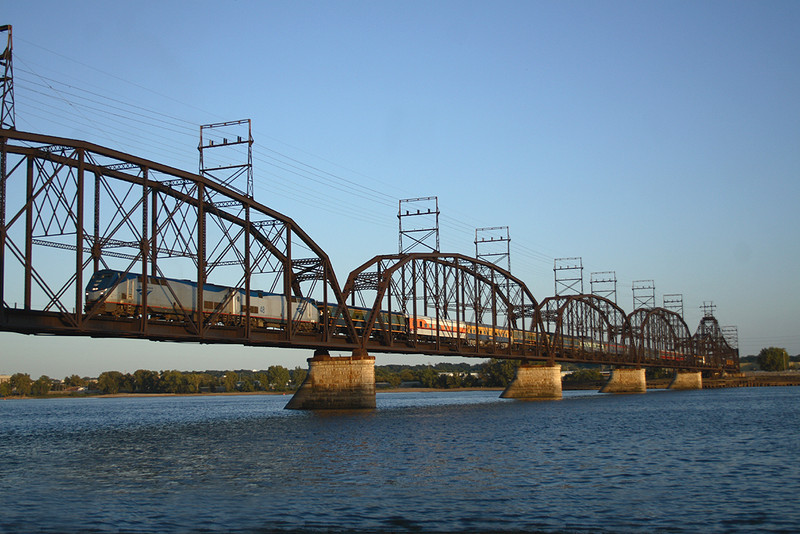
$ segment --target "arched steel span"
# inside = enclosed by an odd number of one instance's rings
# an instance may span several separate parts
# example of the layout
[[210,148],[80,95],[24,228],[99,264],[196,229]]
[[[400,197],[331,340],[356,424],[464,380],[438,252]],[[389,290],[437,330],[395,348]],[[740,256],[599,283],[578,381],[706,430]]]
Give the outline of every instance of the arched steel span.
[[602,363],[621,365],[632,365],[637,364],[635,351],[628,318],[622,309],[609,299],[597,295],[587,294],[550,297],[542,301],[537,314],[541,317],[550,338],[550,362],[560,361]]
[[693,337],[694,346],[697,354],[697,358],[701,361],[703,365],[712,368],[734,369],[739,369],[739,357],[738,350],[731,347],[725,338],[717,320],[712,316],[707,315],[702,318]]
[[[523,282],[492,263],[458,254],[417,253],[377,256],[360,266],[350,274],[343,290],[345,297],[350,299],[351,309],[357,313],[357,305],[362,306],[363,320],[359,331],[361,346],[370,350],[399,352],[507,358],[542,359],[545,352],[541,324],[536,315],[537,302]],[[405,331],[395,325],[394,313],[406,316],[409,327]]]
[[[346,304],[327,254],[291,219],[240,193],[197,175],[86,142],[9,130],[0,130],[1,172],[0,195],[0,328],[9,331],[229,343],[312,348],[338,346],[356,349],[356,332],[348,313],[333,332],[324,306],[317,327],[310,328],[303,313],[313,300]],[[114,305],[114,314],[108,314],[107,295],[84,310],[84,288],[93,273],[106,268],[138,276],[139,289],[121,293],[123,299],[131,300],[133,291],[139,291],[139,305]],[[289,321],[282,324],[255,318],[263,292],[282,296],[284,304],[291,301]],[[154,289],[170,300],[171,308],[154,309]],[[211,278],[221,287],[205,286]]]
[[[293,220],[240,193],[197,175],[86,142],[0,129],[0,331],[295,347],[469,356],[704,369],[738,370],[738,353],[727,344],[715,319],[706,316],[687,346],[687,326],[667,310],[638,310],[628,316],[610,300],[593,295],[553,297],[538,304],[524,283],[494,264],[457,254],[421,254],[378,256],[353,271],[341,292],[328,257]],[[110,308],[107,296],[84,307],[84,289],[92,274],[107,268],[125,274],[116,284],[122,300]],[[280,296],[289,321],[270,321],[256,311],[263,294]],[[153,291],[169,297],[169,308],[155,309]],[[319,306],[311,323],[305,313],[311,306]],[[123,290],[125,277],[140,283]]]
[[698,358],[689,328],[679,313],[662,308],[645,309],[641,307],[630,314],[629,319],[637,351],[637,361],[643,365],[682,368],[686,367],[695,368],[702,366],[702,361]]

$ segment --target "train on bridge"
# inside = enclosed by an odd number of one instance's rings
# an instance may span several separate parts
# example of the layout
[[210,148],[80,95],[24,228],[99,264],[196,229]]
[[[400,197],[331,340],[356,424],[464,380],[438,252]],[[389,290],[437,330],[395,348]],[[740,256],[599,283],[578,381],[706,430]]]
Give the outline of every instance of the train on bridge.
[[[313,333],[319,331],[326,315],[333,332],[346,334],[346,323],[336,304],[325,303],[309,298],[291,298],[288,304],[285,295],[251,289],[249,303],[244,289],[204,283],[202,313],[220,326],[241,326],[249,319],[251,326],[257,328],[283,330],[290,318],[298,327],[298,333]],[[434,342],[438,340],[457,340],[471,346],[494,343],[507,348],[510,338],[512,345],[532,348],[540,341],[536,332],[494,327],[488,325],[424,316],[413,317],[404,313],[382,310],[375,319],[371,336],[377,340],[386,330],[396,340],[409,339],[413,334],[419,342]],[[143,312],[143,278],[140,274],[111,270],[100,270],[93,274],[87,285],[85,295],[85,312],[118,317],[140,317]],[[151,320],[183,321],[201,311],[197,303],[198,289],[196,281],[147,276],[147,314]],[[571,348],[593,351],[609,350],[622,353],[624,346],[612,344],[603,346],[594,340],[574,337],[561,341]],[[365,331],[371,310],[363,307],[347,307],[358,335]],[[676,361],[688,359],[686,354],[672,351],[658,351],[648,357]]]

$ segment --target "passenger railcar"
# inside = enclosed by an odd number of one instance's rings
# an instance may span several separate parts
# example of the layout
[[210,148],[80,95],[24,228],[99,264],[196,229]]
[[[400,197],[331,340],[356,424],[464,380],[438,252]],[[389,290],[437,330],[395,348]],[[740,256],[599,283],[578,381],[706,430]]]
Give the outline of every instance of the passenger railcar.
[[[414,318],[402,313],[382,310],[375,320],[371,336],[376,339],[388,328],[394,340],[408,339],[411,334],[424,341],[445,340],[461,340],[468,346],[484,346],[494,342],[505,348],[510,341],[514,346],[532,348],[540,341],[537,333],[515,329],[510,332],[507,328],[421,316]],[[327,308],[329,327],[335,332],[346,333],[346,322],[336,304],[323,304],[307,298],[291,298],[288,307],[285,295],[250,290],[250,325],[259,328],[284,329],[289,313],[304,331],[318,331],[323,321],[322,311]],[[99,270],[91,277],[86,288],[86,311],[94,309],[96,313],[121,317],[134,317],[142,314],[142,275],[112,270]],[[180,321],[200,311],[197,302],[197,283],[192,281],[154,277],[147,277],[147,314],[153,319]],[[233,326],[243,325],[247,317],[245,290],[206,283],[203,287],[203,313],[209,317],[215,310],[218,324]],[[624,346],[615,344],[604,345],[589,338],[569,337],[561,340],[563,348],[574,350],[624,352]],[[371,309],[362,307],[348,307],[349,313],[357,334],[364,333]],[[644,352],[647,359],[686,360],[687,355],[676,351],[648,349]]]
[[[98,314],[128,317],[142,315],[142,275],[111,270],[99,270],[91,277],[86,288],[86,312],[95,307]],[[293,320],[298,321],[304,330],[317,330],[319,322],[319,310],[312,299],[293,298],[288,306],[284,295],[250,290],[250,321],[253,326],[264,328],[284,328],[290,313]],[[201,308],[197,302],[197,283],[192,281],[154,277],[147,277],[147,313],[152,319],[183,320],[185,316],[197,313]],[[218,310],[218,322],[225,325],[242,325],[246,319],[246,295],[245,290],[209,284],[204,284],[202,312],[208,316]]]

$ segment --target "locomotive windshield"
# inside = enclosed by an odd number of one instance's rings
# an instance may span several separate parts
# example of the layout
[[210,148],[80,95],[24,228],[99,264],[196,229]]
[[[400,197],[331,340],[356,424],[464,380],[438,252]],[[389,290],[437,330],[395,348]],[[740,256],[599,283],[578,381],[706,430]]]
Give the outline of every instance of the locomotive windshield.
[[88,292],[100,289],[104,289],[110,287],[116,279],[118,275],[115,271],[99,271],[92,276],[87,287]]

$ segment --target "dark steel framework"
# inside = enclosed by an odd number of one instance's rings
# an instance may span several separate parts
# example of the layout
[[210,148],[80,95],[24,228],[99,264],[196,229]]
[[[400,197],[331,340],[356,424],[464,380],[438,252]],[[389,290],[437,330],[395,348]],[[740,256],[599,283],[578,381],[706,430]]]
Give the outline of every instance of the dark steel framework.
[[617,302],[617,279],[615,271],[606,271],[602,272],[592,272],[590,275],[590,285],[591,293],[612,301],[616,304]]
[[[329,325],[326,306],[317,331],[310,332],[294,316],[281,328],[254,328],[249,305],[252,291],[276,293],[300,307],[308,305],[309,299],[345,304],[328,257],[293,220],[225,186],[210,179],[85,142],[2,129],[0,140],[3,173],[0,187],[0,300],[2,304],[1,330],[27,333],[49,333],[298,347],[355,347],[356,333],[348,315],[335,335]],[[142,310],[147,310],[148,285],[167,279],[190,279],[197,287],[191,301],[179,299],[171,283],[165,284],[174,301],[172,315],[180,320],[155,320],[146,312],[134,317],[110,317],[98,313],[103,301],[84,311],[84,288],[92,273],[105,268],[140,275]],[[204,284],[211,282],[231,289],[222,302],[209,309],[204,298]],[[244,296],[244,315],[232,321],[221,312],[238,289]]]
[[738,349],[731,346],[726,339],[723,332],[715,318],[711,315],[705,315],[701,320],[697,330],[693,337],[698,358],[704,366],[711,368],[728,369],[739,369],[739,354]]
[[554,294],[556,297],[568,295],[579,295],[584,293],[583,278],[583,266],[581,257],[573,257],[571,258],[558,258],[554,260],[554,280],[555,290]]
[[13,56],[12,25],[4,25],[0,27],[0,34],[5,33],[7,34],[6,44],[3,52],[0,56],[0,76],[2,76],[0,87],[0,128],[5,129],[15,129],[15,123],[14,94],[13,77],[13,69],[12,60]]
[[632,282],[633,307],[635,310],[641,308],[651,309],[656,307],[655,288],[654,280],[636,280]]
[[547,321],[549,344],[549,362],[561,361],[601,363],[623,365],[634,365],[638,364],[627,317],[622,309],[615,303],[607,298],[591,294],[556,296],[545,299],[541,304],[539,314],[545,313],[553,316],[555,320]]
[[731,348],[738,351],[739,347],[738,338],[738,326],[721,326],[722,335]]
[[476,258],[487,261],[496,265],[502,266],[509,272],[511,271],[510,234],[510,230],[508,226],[500,226],[496,227],[491,227],[477,228],[475,231],[475,238]]
[[[612,300],[596,295],[559,295],[538,303],[523,282],[492,262],[460,255],[431,252],[377,256],[353,271],[341,291],[327,255],[289,218],[214,180],[85,142],[2,129],[0,133],[0,303],[0,330],[22,333],[118,337],[282,347],[522,359],[698,369],[713,372],[738,369],[738,353],[728,345],[714,317],[705,317],[693,337],[678,313],[663,309],[637,310],[628,317]],[[280,327],[255,326],[250,316],[250,302],[245,302],[244,315],[233,319],[221,313],[225,302],[205,308],[204,285],[209,281],[249,297],[255,291],[274,293],[299,306],[323,303],[317,328],[311,329],[292,317]],[[113,317],[99,312],[100,303],[85,307],[84,288],[92,274],[104,268],[138,275],[143,287],[140,312]],[[147,313],[148,284],[165,285],[175,298],[173,317],[169,321]],[[181,301],[165,279],[187,279],[196,285],[190,301]],[[423,335],[419,320],[425,320],[429,330]],[[363,313],[361,322],[354,321],[356,311]]]
[[664,294],[662,300],[663,304],[663,308],[673,311],[677,313],[682,317],[684,317],[683,294]]
[[[252,127],[250,119],[237,120],[204,125],[200,125],[199,158],[199,174],[242,194],[253,199],[253,175],[252,152],[253,139],[252,134]],[[211,155],[218,157],[212,161]]]
[[439,219],[440,213],[438,203],[438,197],[419,197],[421,198],[403,199],[399,200],[398,217],[399,234],[398,241],[398,250],[400,254],[418,251],[429,252],[436,252],[440,251],[439,226]]
[[[418,253],[377,256],[353,271],[349,276],[343,291],[351,305],[370,308],[360,340],[365,348],[403,352],[484,357],[542,358],[543,346],[532,338],[542,332],[536,313],[537,302],[524,284],[505,270],[490,262],[457,254]],[[401,314],[407,318],[408,330],[404,332],[393,329],[379,317],[381,311]],[[422,323],[434,332],[427,335],[420,333]],[[531,340],[528,344],[522,342],[527,333]],[[514,342],[514,331],[522,338]]]

